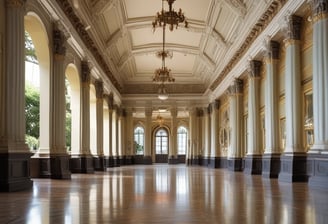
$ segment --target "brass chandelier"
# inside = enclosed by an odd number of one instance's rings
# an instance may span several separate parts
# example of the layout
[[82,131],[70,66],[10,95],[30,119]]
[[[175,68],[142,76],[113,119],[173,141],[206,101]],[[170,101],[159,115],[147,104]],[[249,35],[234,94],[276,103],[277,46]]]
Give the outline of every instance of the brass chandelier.
[[[164,82],[175,82],[175,78],[171,75],[171,69],[167,68],[165,64],[165,58],[170,57],[168,58],[173,58],[173,53],[165,49],[165,31],[166,25],[170,25],[169,26],[170,31],[174,31],[173,30],[174,25],[178,29],[178,24],[184,22],[187,29],[189,23],[185,19],[185,17],[180,8],[179,12],[175,12],[172,8],[172,4],[173,4],[175,0],[162,0],[162,11],[156,13],[155,21],[152,23],[154,32],[157,26],[163,27],[163,39],[162,50],[156,53],[156,56],[162,58],[162,67],[155,70],[154,76],[153,78],[153,82],[159,82],[161,83],[159,87],[158,94],[158,98],[162,100],[166,100],[168,98],[168,94],[165,87]],[[169,11],[164,11],[164,1],[167,1],[169,6]]]

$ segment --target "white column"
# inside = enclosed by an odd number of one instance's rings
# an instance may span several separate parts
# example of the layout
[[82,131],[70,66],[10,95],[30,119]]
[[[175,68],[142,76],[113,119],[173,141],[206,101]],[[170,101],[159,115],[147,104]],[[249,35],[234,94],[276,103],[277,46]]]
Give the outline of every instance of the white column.
[[189,159],[191,163],[195,162],[195,158],[196,160],[198,156],[198,149],[197,138],[198,134],[197,127],[198,127],[197,122],[197,108],[195,107],[191,107],[189,113],[189,128],[190,126],[189,135],[189,151],[190,149],[189,155]]
[[169,155],[169,159],[177,159],[177,154],[178,156],[177,149],[177,109],[176,107],[172,107],[170,113],[171,111],[171,131],[170,146]]
[[53,38],[54,46],[53,53],[54,51],[53,60],[53,74],[51,77],[51,86],[50,109],[50,134],[50,154],[67,154],[66,145],[66,121],[66,109],[65,86],[65,81],[64,64],[65,54],[66,50],[65,45],[66,40],[63,34],[60,30],[54,29],[53,32]]
[[118,149],[119,155],[120,157],[125,156],[124,143],[125,134],[124,131],[124,113],[123,109],[121,109],[119,110],[118,123],[118,131],[119,135],[118,144]]
[[108,114],[109,118],[109,134],[108,138],[109,144],[109,156],[112,157],[113,155],[113,140],[112,142],[113,136],[113,111],[110,107],[108,111],[109,115]]
[[328,84],[327,80],[328,74],[328,17],[327,0],[312,0],[313,8],[313,74],[313,97],[314,131],[314,144],[310,152],[322,151],[327,154],[328,150]]
[[81,151],[81,155],[91,155],[90,150],[90,69],[87,62],[83,61],[81,64],[81,83],[82,81],[81,88],[81,139]]
[[211,157],[213,158],[222,156],[221,155],[221,153],[219,141],[219,110],[220,102],[217,100],[216,100],[210,105],[211,107]]
[[133,113],[132,108],[127,108],[126,110],[125,135],[125,139],[124,143],[127,147],[126,148],[126,155],[130,156],[134,154],[134,150],[133,146],[134,142],[133,127]]
[[112,135],[113,133],[112,137],[113,147],[113,154],[116,158],[117,157],[119,156],[118,147],[119,130],[118,129],[118,110],[117,106],[114,106],[115,109],[113,111],[113,130]]
[[97,136],[97,156],[104,156],[103,145],[103,102],[104,98],[103,93],[104,95],[103,86],[103,82],[101,81],[97,81],[95,82],[96,94],[96,122],[97,132],[96,130]]
[[266,141],[265,150],[265,154],[274,153],[280,153],[279,144],[279,116],[278,105],[279,107],[278,83],[277,79],[278,73],[278,63],[280,43],[274,41],[270,41],[269,45],[268,54],[265,60],[266,68],[265,93],[265,135]]
[[145,109],[146,120],[145,137],[145,144],[144,153],[144,157],[148,159],[151,158],[151,135],[152,117],[152,109],[148,107],[146,108]]
[[261,137],[260,132],[260,78],[262,61],[258,61],[252,60],[250,63],[249,81],[248,98],[248,136],[247,155],[260,155],[262,154],[260,146],[260,141]]
[[285,152],[304,152],[302,133],[303,128],[302,109],[301,75],[301,69],[300,46],[300,29],[302,18],[295,16],[291,16],[289,22],[289,27],[290,29],[288,33],[289,34],[288,39],[285,40],[286,52],[286,66],[285,83],[286,115],[286,145]]
[[25,79],[25,62],[24,27],[25,0],[19,0],[15,1],[6,1],[5,17],[6,27],[4,41],[4,45],[5,69],[0,72],[6,71],[4,75],[1,74],[1,110],[0,134],[1,143],[0,152],[10,152],[25,153],[29,152],[29,148],[25,143]]
[[208,158],[211,156],[211,118],[209,108],[211,106],[203,108],[204,130],[204,136],[203,134],[204,142],[204,151],[203,155]]
[[242,129],[243,125],[242,115],[243,107],[242,96],[243,84],[242,80],[236,78],[233,85],[229,87],[228,92],[229,96],[229,100],[230,128],[230,144],[228,148],[228,159],[233,158],[242,158],[244,155],[244,151],[242,147],[243,146],[242,142],[243,140]]

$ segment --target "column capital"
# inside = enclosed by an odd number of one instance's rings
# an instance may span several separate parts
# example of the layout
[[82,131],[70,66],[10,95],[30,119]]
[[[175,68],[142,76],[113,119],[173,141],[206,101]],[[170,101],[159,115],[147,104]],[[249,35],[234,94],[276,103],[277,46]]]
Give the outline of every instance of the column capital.
[[57,28],[54,28],[53,31],[53,53],[55,57],[55,59],[59,60],[63,60],[66,53],[66,49],[65,45],[66,41],[66,37],[64,35],[62,31]]
[[280,43],[276,41],[270,40],[269,40],[266,47],[266,56],[267,60],[271,61],[271,59],[276,60],[280,59],[279,58],[280,48]]
[[328,17],[328,0],[310,0],[308,1],[311,6],[312,10],[312,19],[315,23],[316,22],[320,20],[324,19]]
[[233,84],[228,87],[227,91],[228,95],[231,95],[242,94],[243,88],[243,80],[236,78],[233,83]]
[[299,16],[293,15],[289,15],[291,16],[286,17],[286,26],[285,28],[287,29],[286,36],[287,41],[290,40],[298,41],[301,40],[301,28],[303,20],[303,18]]
[[210,104],[211,112],[219,109],[220,107],[220,100],[217,99],[215,100]]
[[104,93],[103,82],[101,80],[97,80],[94,82],[96,93],[96,98],[98,99],[103,98]]
[[90,83],[91,76],[90,75],[90,68],[87,61],[82,61],[81,64],[81,81],[85,83]]
[[261,72],[262,62],[260,61],[255,60],[251,60],[249,64],[249,69],[248,67],[249,73],[249,77],[252,78],[259,78],[261,76]]
[[6,0],[6,7],[9,8],[20,8],[25,6],[26,0]]

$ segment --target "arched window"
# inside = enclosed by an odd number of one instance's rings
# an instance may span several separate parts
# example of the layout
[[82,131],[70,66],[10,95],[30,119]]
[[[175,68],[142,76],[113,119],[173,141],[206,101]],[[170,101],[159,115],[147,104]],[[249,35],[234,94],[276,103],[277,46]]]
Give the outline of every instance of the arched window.
[[178,129],[177,134],[178,152],[179,155],[186,154],[187,146],[187,129],[184,127],[180,126]]
[[144,129],[141,127],[136,127],[134,131],[134,143],[135,151],[136,155],[143,155],[144,153]]
[[168,154],[168,134],[166,130],[162,128],[156,132],[155,140],[156,138],[156,154]]

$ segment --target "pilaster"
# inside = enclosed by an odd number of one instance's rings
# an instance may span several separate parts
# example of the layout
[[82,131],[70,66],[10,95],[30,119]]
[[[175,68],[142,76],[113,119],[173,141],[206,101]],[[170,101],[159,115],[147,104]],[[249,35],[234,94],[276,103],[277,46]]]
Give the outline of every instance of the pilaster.
[[203,154],[202,163],[203,166],[210,166],[211,158],[211,116],[211,109],[209,104],[208,106],[200,109],[201,111],[202,109],[202,114],[201,118],[203,119],[203,126],[204,124],[203,131],[203,146],[204,150]]
[[228,170],[235,171],[242,171],[244,166],[243,161],[244,152],[243,148],[242,139],[242,129],[243,131],[242,112],[243,108],[242,101],[243,81],[240,79],[235,79],[233,84],[228,88],[229,99],[230,127],[231,132],[230,141],[230,145],[228,149],[228,153],[227,164]]
[[118,167],[120,166],[119,151],[119,114],[119,109],[118,105],[114,105],[113,116],[113,133],[112,138],[113,146],[113,155],[114,167]]
[[168,163],[171,164],[178,164],[179,160],[178,162],[177,144],[177,109],[176,107],[172,107],[170,111],[171,115],[171,130],[170,145]]
[[279,42],[274,41],[270,41],[266,54],[267,53],[265,60],[266,71],[265,90],[265,129],[266,133],[265,138],[265,151],[262,160],[262,176],[265,178],[277,178],[280,171],[280,155],[281,153],[279,147],[279,112],[278,107],[279,103],[278,86],[277,76],[280,46]]
[[151,148],[151,133],[152,115],[152,108],[148,107],[146,107],[145,110],[146,121],[145,136],[145,140],[144,157],[144,164],[149,165],[153,164],[152,163]]
[[51,77],[50,86],[51,84],[50,111],[51,112],[50,119],[50,156],[51,178],[58,179],[70,179],[71,175],[69,168],[69,159],[70,157],[67,152],[66,145],[66,132],[65,128],[66,124],[66,108],[65,87],[65,83],[64,62],[66,51],[66,38],[61,30],[59,30],[54,24],[53,35],[53,74]]
[[327,90],[328,86],[327,80],[328,74],[328,44],[327,46],[328,38],[328,0],[313,0],[310,1],[312,8],[313,34],[313,98],[314,130],[314,143],[311,149],[308,153],[308,168],[310,177],[309,180],[309,185],[328,189],[328,113],[328,94]]
[[287,39],[285,40],[286,54],[285,92],[286,106],[286,146],[284,154],[281,157],[281,169],[279,175],[279,181],[291,182],[300,181],[307,181],[306,168],[306,153],[303,144],[302,135],[303,125],[301,109],[302,102],[301,93],[301,65],[300,50],[301,32],[302,18],[294,15],[293,15],[288,18],[287,23],[288,30],[286,31]]
[[261,139],[260,132],[260,81],[262,62],[260,61],[252,60],[250,62],[249,73],[248,106],[248,137],[247,154],[245,160],[245,167],[244,172],[247,174],[261,174],[262,170],[262,154],[260,146],[260,137]]
[[125,165],[131,165],[132,163],[132,159],[134,152],[134,139],[133,120],[133,109],[131,108],[126,108],[125,111],[125,121],[124,134],[125,132],[124,140],[123,144],[125,145],[125,156],[126,154],[125,161]]

